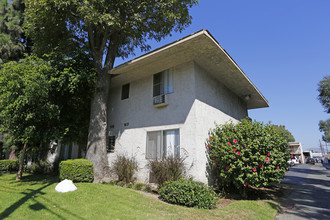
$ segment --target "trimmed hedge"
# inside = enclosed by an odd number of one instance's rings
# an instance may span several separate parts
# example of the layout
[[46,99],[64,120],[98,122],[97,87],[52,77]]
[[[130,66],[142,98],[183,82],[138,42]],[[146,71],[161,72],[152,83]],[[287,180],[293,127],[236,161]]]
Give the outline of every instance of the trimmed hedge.
[[0,171],[5,172],[9,172],[18,171],[18,161],[17,159],[15,160],[0,160]]
[[73,181],[74,182],[92,182],[94,178],[93,167],[93,163],[86,159],[72,159],[70,160],[62,161],[59,166],[59,177],[61,180],[68,179]]
[[200,182],[197,182],[190,179],[181,179],[176,181],[170,181],[166,182],[162,188],[160,188],[159,192],[160,198],[164,201],[169,203],[191,207],[210,209],[215,207],[217,198],[212,188]]

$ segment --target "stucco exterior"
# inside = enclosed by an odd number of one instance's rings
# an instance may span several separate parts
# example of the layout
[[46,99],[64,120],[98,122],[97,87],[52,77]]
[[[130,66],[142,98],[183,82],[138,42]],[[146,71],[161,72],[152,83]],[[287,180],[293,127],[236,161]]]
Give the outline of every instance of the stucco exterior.
[[147,167],[146,150],[146,138],[147,132],[162,130],[179,129],[180,133],[180,141],[181,155],[187,155],[186,164],[190,169],[188,173],[198,181],[207,182],[206,166],[207,162],[205,151],[205,142],[210,128],[214,127],[215,123],[223,123],[231,120],[235,122],[247,116],[247,109],[246,104],[220,82],[214,78],[192,61],[173,67],[174,85],[174,92],[167,95],[167,106],[160,108],[154,107],[152,100],[152,83],[153,77],[149,76],[136,81],[130,82],[130,94],[128,99],[121,100],[121,86],[113,87],[110,92],[110,98],[109,131],[110,135],[116,136],[115,151],[108,154],[110,167],[117,154],[123,154],[136,157],[140,168],[137,174],[137,179],[142,182],[148,182],[149,178],[149,171]]
[[[146,159],[147,143],[147,132],[164,130],[179,129],[180,139],[180,154],[187,157],[185,161],[186,165],[189,169],[188,174],[198,181],[208,183],[207,164],[207,156],[205,150],[205,142],[208,137],[208,130],[214,127],[215,123],[220,124],[230,121],[236,122],[248,116],[248,109],[265,107],[269,104],[237,65],[207,31],[203,30],[188,37],[115,68],[110,74],[114,75],[110,89],[108,123],[109,136],[115,136],[115,146],[114,151],[108,153],[108,157],[110,168],[117,155],[133,156],[138,160],[139,168],[136,176],[138,181],[148,183],[149,179],[148,159]],[[162,107],[156,107],[153,103],[153,76],[157,73],[170,68],[173,72],[173,92],[166,95],[166,105]],[[129,83],[129,98],[121,100],[122,86]]]

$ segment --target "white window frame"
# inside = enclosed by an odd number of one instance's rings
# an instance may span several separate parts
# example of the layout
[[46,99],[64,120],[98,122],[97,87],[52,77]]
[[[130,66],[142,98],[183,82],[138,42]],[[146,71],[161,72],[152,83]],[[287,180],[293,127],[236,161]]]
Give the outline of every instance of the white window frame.
[[[180,158],[180,130],[178,129],[171,129],[167,130],[160,130],[147,132],[146,143],[146,159],[160,159],[168,157],[173,156],[176,158]],[[172,140],[168,139],[169,135],[173,135]],[[151,137],[154,136],[154,140],[150,140],[149,138]],[[169,141],[173,141],[176,143],[166,143]]]

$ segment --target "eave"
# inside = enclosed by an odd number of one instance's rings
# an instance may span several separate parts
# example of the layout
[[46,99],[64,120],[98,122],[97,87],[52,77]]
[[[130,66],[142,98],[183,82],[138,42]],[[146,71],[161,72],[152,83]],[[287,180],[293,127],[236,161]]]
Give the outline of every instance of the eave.
[[111,70],[109,74],[114,75],[112,82],[112,86],[119,86],[125,83],[134,81],[154,74],[161,71],[186,62],[193,61],[216,78],[230,90],[246,101],[248,110],[258,108],[269,107],[269,103],[261,93],[225,50],[220,45],[207,30],[201,30],[191,35],[157,49],[118,66]]

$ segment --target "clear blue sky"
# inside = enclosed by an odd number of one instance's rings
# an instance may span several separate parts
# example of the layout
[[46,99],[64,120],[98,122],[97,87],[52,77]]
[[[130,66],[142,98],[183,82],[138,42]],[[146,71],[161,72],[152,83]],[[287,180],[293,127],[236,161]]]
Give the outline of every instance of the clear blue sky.
[[[330,0],[278,0],[274,1],[256,0],[200,0],[199,5],[192,8],[191,13],[193,19],[192,24],[181,33],[176,33],[160,42],[149,42],[154,49],[193,33],[201,29],[207,29],[237,63],[270,103],[270,107],[261,109],[249,110],[249,116],[253,119],[279,125],[284,125],[294,136],[296,140],[302,143],[304,150],[311,149],[319,150],[319,141],[323,135],[318,129],[318,122],[329,118],[318,100],[317,83],[326,75],[330,75]],[[135,55],[141,55],[138,50]],[[119,59],[117,63],[123,63]]]

